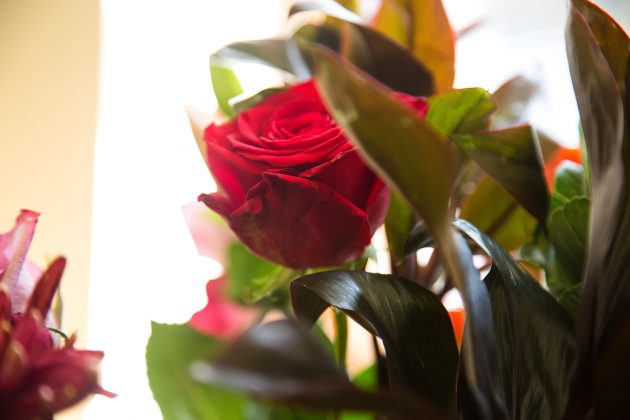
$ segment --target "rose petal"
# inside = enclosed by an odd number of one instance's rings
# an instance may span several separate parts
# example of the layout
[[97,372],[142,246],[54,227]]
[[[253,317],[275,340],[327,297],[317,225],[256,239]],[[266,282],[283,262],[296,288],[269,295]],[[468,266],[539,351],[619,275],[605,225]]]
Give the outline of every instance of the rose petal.
[[259,170],[254,164],[243,159],[217,143],[207,141],[208,152],[207,159],[211,168],[212,175],[217,183],[219,191],[224,196],[224,205],[231,210],[239,205],[243,202],[246,192],[250,188],[259,181],[262,170]]
[[300,175],[315,181],[320,182],[333,187],[338,193],[347,198],[359,208],[366,208],[368,200],[372,194],[373,185],[377,178],[375,174],[368,168],[358,155],[356,151],[352,151],[340,155],[328,162],[303,172]]
[[365,247],[369,244],[371,235],[366,212],[358,208],[354,204],[326,185],[303,178],[282,174],[265,173],[261,183],[248,194],[247,201],[229,216],[230,225],[240,239],[256,253],[271,260],[289,267],[298,268],[315,267],[339,265],[360,257]]

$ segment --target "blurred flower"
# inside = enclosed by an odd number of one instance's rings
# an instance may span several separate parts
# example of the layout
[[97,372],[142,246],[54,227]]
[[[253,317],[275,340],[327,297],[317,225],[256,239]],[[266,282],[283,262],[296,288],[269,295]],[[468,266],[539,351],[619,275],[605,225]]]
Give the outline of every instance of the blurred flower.
[[34,266],[25,260],[32,239],[39,214],[24,209],[19,216],[13,230],[0,236],[0,331],[0,418],[10,420],[28,420],[51,419],[53,414],[75,404],[90,394],[97,393],[109,396],[114,396],[100,387],[98,383],[98,367],[103,356],[101,352],[74,349],[74,338],[67,339],[63,346],[58,346],[44,320],[48,314],[65,268],[65,258],[57,258],[37,282],[32,281]]
[[238,305],[232,302],[225,297],[225,279],[221,277],[207,282],[206,289],[208,301],[207,305],[201,310],[195,313],[190,320],[190,325],[197,330],[203,333],[222,339],[226,339],[233,338],[239,335],[251,324],[255,317],[257,312],[256,310]]
[[545,163],[545,175],[550,192],[553,188],[555,173],[558,167],[562,162],[566,160],[581,164],[581,154],[580,149],[566,148],[559,146],[553,154],[549,157]]
[[448,312],[452,322],[454,330],[456,341],[459,349],[461,345],[463,338],[465,319],[466,316],[465,311],[462,307],[457,309],[449,309]]

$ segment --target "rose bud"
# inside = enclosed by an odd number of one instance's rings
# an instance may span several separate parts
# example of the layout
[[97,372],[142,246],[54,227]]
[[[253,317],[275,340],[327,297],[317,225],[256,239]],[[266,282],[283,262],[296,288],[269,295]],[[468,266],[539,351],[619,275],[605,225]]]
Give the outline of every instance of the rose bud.
[[[199,200],[225,218],[239,239],[255,253],[274,262],[293,268],[319,267],[341,265],[361,256],[377,227],[382,224],[388,207],[389,193],[382,181],[364,164],[353,146],[327,111],[311,80],[270,96],[223,125],[212,124],[206,128],[203,138],[206,150],[205,159],[218,186],[218,192],[199,196]],[[426,101],[398,93],[394,95],[424,116],[426,112]]]

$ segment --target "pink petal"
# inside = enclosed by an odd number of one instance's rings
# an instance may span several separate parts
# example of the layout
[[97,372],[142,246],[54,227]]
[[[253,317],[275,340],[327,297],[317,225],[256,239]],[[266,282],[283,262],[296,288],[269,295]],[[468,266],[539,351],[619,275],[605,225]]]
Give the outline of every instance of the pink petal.
[[223,339],[233,338],[242,332],[253,320],[257,312],[251,309],[234,304],[223,297],[225,286],[225,279],[222,277],[217,279],[211,280],[207,283],[206,290],[208,298],[208,303],[204,308],[193,315],[190,321],[190,325],[197,330],[203,333]]
[[26,264],[26,257],[35,231],[35,227],[38,219],[39,213],[28,210],[22,210],[17,218],[15,226],[10,232],[0,235],[0,281],[4,282],[9,288],[13,312],[20,311],[24,311],[26,303],[32,291],[35,281],[31,274],[36,271],[31,263]]
[[211,258],[224,265],[227,250],[230,244],[238,240],[224,221],[220,219],[202,202],[191,202],[182,208],[185,220],[197,248],[199,254]]

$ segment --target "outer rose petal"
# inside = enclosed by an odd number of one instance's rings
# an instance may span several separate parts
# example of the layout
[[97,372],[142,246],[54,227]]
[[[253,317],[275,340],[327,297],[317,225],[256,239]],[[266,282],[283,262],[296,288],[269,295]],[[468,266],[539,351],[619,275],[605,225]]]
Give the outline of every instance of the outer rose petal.
[[257,312],[250,309],[234,304],[223,297],[223,291],[225,287],[225,279],[221,277],[209,281],[206,286],[206,290],[208,298],[208,303],[204,308],[193,315],[190,321],[190,325],[194,328],[203,333],[225,339],[232,338],[243,332],[246,327],[252,322]]
[[356,151],[351,151],[340,155],[330,162],[311,169],[302,173],[301,176],[329,185],[340,194],[348,199],[359,208],[367,210],[371,235],[381,225],[387,212],[390,195],[385,185],[363,162]]
[[376,176],[365,164],[358,155],[355,150],[339,155],[334,159],[324,164],[301,173],[300,176],[331,186],[340,194],[348,199],[359,208],[365,208],[369,199],[372,194],[373,185],[377,180]]
[[358,208],[348,200],[326,185],[303,178],[281,174],[266,173],[261,183],[249,193],[245,204],[230,215],[229,221],[231,227],[240,239],[254,252],[283,265],[294,268],[318,267],[339,265],[360,257],[364,249],[370,243],[371,233],[366,212]]
[[238,132],[234,131],[234,123],[229,123],[224,126],[218,126],[212,125],[207,128],[204,137],[207,149],[207,153],[206,160],[220,191],[225,198],[225,206],[231,210],[241,204],[248,189],[258,182],[263,169],[252,162],[246,160],[235,154],[223,145],[225,138],[216,133],[223,133],[230,132],[230,135],[239,136]]

